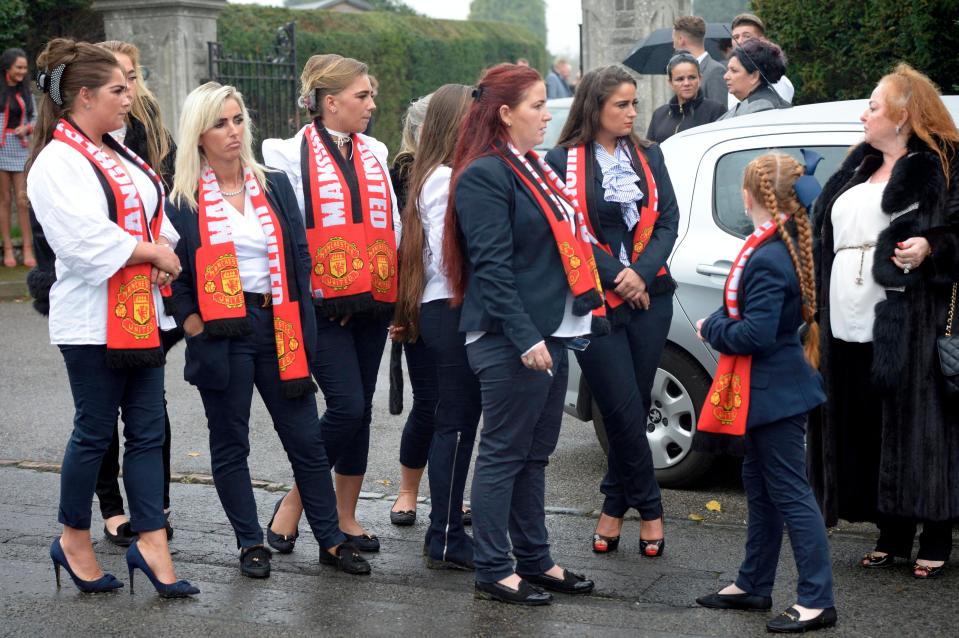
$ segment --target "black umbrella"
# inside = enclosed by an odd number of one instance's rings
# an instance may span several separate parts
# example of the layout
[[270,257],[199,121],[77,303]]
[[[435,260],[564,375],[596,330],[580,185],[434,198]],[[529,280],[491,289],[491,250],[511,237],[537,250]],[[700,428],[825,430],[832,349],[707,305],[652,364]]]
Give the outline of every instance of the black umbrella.
[[[666,27],[652,31],[645,40],[629,54],[623,63],[641,74],[666,74],[666,67],[670,59],[674,54],[672,38],[672,28]],[[706,50],[713,59],[723,62],[724,58],[719,48],[719,41],[723,39],[732,39],[728,24],[722,23],[707,23],[704,46]]]

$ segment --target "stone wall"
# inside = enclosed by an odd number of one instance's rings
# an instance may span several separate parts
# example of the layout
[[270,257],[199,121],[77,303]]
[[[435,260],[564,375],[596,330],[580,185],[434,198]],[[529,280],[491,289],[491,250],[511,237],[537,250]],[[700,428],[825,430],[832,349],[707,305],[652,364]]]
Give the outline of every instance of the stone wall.
[[[653,30],[663,27],[671,27],[675,17],[691,14],[691,0],[582,0],[583,70],[587,71],[600,66],[621,63],[636,46]],[[636,127],[638,133],[644,135],[653,111],[673,96],[664,75],[633,75],[637,78],[639,103]]]
[[208,78],[208,62],[207,43],[217,41],[217,15],[226,4],[226,0],[96,0],[92,7],[104,14],[104,30],[107,39],[128,41],[138,46],[141,52],[141,65],[147,70],[147,82],[159,101],[165,125],[175,136],[181,107],[189,92]]

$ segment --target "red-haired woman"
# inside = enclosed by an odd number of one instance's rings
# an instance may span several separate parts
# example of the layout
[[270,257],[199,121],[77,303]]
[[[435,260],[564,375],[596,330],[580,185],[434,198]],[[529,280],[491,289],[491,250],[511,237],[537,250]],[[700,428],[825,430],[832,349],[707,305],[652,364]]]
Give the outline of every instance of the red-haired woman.
[[546,86],[535,69],[502,63],[488,70],[480,80],[456,146],[443,252],[454,304],[462,303],[460,330],[466,333],[468,362],[480,380],[484,423],[474,473],[472,495],[476,597],[527,605],[549,604],[552,596],[538,587],[574,594],[591,592],[594,583],[555,564],[550,556],[544,512],[545,468],[558,440],[568,370],[566,348],[570,340],[590,334],[592,311],[603,307],[584,219],[575,209],[561,180],[531,149],[541,142],[550,116],[546,106]]

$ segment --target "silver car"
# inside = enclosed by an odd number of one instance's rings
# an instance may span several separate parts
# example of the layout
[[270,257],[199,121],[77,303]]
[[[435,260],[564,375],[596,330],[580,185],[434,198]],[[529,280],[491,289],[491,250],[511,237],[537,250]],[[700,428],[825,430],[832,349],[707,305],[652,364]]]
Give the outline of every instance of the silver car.
[[[672,487],[686,486],[700,479],[710,468],[715,458],[691,450],[692,436],[717,363],[718,354],[697,338],[694,323],[720,307],[722,290],[733,259],[753,226],[745,215],[741,193],[743,170],[751,159],[770,150],[784,151],[802,161],[800,148],[812,149],[824,156],[814,176],[823,184],[840,165],[850,146],[862,142],[862,125],[858,118],[866,107],[866,99],[794,107],[789,109],[768,111],[717,122],[679,133],[661,144],[680,210],[679,235],[668,265],[678,287],[673,298],[674,312],[665,350],[655,377],[647,433],[659,484]],[[570,376],[565,408],[568,413],[584,421],[593,420],[597,436],[605,451],[608,447],[601,417],[574,357],[570,357]],[[959,115],[959,97],[949,95],[943,99],[955,118]],[[560,105],[551,124],[568,112],[568,105]]]

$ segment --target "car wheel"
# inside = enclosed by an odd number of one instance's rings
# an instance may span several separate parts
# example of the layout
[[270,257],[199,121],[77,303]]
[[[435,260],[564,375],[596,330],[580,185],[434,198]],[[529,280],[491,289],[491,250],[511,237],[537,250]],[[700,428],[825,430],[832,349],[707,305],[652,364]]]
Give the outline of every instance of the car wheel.
[[[711,382],[710,377],[695,360],[675,346],[667,345],[656,373],[651,396],[651,406],[647,421],[647,433],[658,483],[664,487],[685,487],[695,483],[711,469],[716,457],[692,450],[691,445],[696,423]],[[604,451],[608,453],[608,441],[600,410],[593,399],[592,406],[593,423],[597,438]]]

